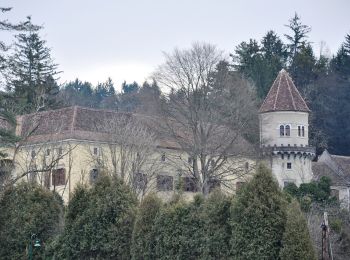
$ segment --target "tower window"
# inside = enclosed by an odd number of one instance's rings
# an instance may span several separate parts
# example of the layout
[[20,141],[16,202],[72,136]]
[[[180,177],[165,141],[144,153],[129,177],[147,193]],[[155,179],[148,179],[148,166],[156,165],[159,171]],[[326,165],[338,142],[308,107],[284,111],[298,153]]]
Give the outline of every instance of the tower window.
[[98,148],[96,147],[93,148],[93,153],[94,155],[98,155]]
[[298,126],[298,135],[300,138],[301,134],[301,126]]
[[302,135],[304,138],[305,134],[305,128],[306,127],[302,126]]
[[285,128],[285,136],[290,136],[290,125],[286,125]]
[[285,134],[285,129],[284,125],[280,125],[280,136],[284,136]]
[[292,169],[292,164],[293,163],[289,162],[287,164],[287,169]]

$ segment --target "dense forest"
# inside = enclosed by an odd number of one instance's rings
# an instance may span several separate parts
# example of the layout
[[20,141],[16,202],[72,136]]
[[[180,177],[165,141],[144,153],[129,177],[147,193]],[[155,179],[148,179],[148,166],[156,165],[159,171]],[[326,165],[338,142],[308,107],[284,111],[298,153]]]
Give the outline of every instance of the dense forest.
[[[316,56],[313,45],[308,38],[312,28],[302,23],[301,18],[296,14],[286,23],[289,33],[282,36],[271,30],[266,33],[261,39],[250,39],[241,43],[229,50],[231,59],[221,63],[225,65],[226,69],[240,73],[255,86],[258,103],[262,102],[279,71],[284,67],[290,73],[296,85],[311,109],[311,144],[315,146],[320,154],[326,147],[331,153],[343,155],[350,155],[350,121],[346,119],[350,112],[350,34],[345,34],[344,40],[337,53],[332,56],[321,48],[320,54]],[[1,87],[0,98],[1,114],[9,118],[13,115],[46,110],[75,105],[90,107],[157,115],[159,108],[164,101],[162,90],[155,80],[140,84],[136,82],[129,83],[125,82],[120,86],[116,86],[111,79],[101,79],[101,83],[94,85],[81,79],[77,79],[63,84],[58,84],[61,68],[56,64],[46,41],[42,39],[41,34],[43,27],[32,24],[30,18],[25,22],[18,24],[12,24],[5,20],[0,21],[0,30],[17,32],[13,44],[0,42],[0,55]],[[3,7],[1,12],[7,12],[12,10]]]

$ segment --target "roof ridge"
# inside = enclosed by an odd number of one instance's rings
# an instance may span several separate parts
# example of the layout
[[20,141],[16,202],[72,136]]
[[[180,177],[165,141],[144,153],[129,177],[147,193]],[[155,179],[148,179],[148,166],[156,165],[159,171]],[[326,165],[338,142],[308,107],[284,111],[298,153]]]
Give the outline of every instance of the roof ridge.
[[[272,86],[269,90],[269,91],[264,100],[261,106],[262,107],[265,103],[267,100],[270,93],[271,91],[272,93]],[[277,80],[278,78],[278,74],[274,81],[272,85],[273,86]]]
[[283,71],[280,71],[278,75],[279,77],[278,85],[277,86],[277,90],[274,102],[274,109],[276,109],[276,105],[279,93],[281,80],[282,78],[282,74],[281,72]]
[[285,72],[288,74],[289,78],[294,86],[295,86],[296,91],[299,96],[303,102],[306,107],[308,108],[308,107],[305,100],[304,99],[300,93],[298,89],[295,85],[293,79],[290,77],[288,72]]
[[290,84],[289,85],[289,81],[288,78],[286,74],[283,75],[285,75],[288,88],[288,90],[289,90],[292,102],[293,107],[296,111],[296,107],[293,95]]

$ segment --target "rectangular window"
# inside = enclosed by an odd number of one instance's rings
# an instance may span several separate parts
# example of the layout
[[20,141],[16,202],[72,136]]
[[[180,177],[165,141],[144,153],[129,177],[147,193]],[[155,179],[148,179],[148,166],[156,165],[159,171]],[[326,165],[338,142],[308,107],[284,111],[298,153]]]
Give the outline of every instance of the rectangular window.
[[31,158],[34,159],[36,155],[36,153],[33,149],[31,152]]
[[301,134],[301,126],[298,126],[298,135],[300,138]]
[[302,126],[302,137],[306,136],[305,135],[305,128],[306,127]]
[[163,161],[163,163],[166,159],[165,153],[163,153],[161,157],[161,161]]
[[289,162],[287,164],[287,169],[292,169],[292,164],[293,163]]
[[50,156],[50,151],[51,153],[50,149],[47,149],[46,152],[46,156]]
[[57,152],[60,157],[63,153],[63,151],[62,147],[59,147],[58,150],[58,152]]
[[162,175],[158,175],[157,178],[157,187],[158,191],[169,191],[173,190],[173,177],[171,176]]
[[189,192],[196,192],[198,191],[196,183],[194,178],[190,177],[183,177],[184,191]]
[[137,189],[144,190],[146,188],[147,184],[147,175],[142,173],[136,173],[134,177],[134,184]]
[[96,147],[93,148],[93,153],[94,155],[98,155],[98,148]]
[[216,179],[211,179],[211,181],[210,179],[208,183],[209,187],[209,192],[210,192],[217,188],[220,188],[221,186],[220,180]]
[[52,185],[55,186],[65,185],[65,179],[66,181],[65,174],[65,169],[61,168],[62,169],[56,169],[52,171]]
[[98,170],[96,169],[92,169],[90,172],[90,184],[94,184],[96,181],[98,177]]

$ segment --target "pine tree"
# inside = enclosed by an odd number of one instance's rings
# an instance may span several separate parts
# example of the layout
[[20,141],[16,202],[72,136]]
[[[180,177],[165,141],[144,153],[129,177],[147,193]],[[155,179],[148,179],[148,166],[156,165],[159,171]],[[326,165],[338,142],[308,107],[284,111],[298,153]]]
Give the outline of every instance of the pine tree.
[[39,34],[35,31],[30,30],[28,33],[23,33],[16,35],[16,40],[14,54],[9,59],[6,79],[7,77],[7,86],[8,90],[13,92],[14,96],[22,106],[21,112],[27,112],[36,111],[49,108],[52,99],[50,98],[58,93],[58,87],[54,80],[58,73],[57,68],[58,65],[54,63],[50,55],[50,49],[45,46],[46,42],[40,38]]
[[132,258],[136,260],[139,259],[150,260],[155,258],[155,237],[156,235],[153,231],[155,220],[161,209],[162,203],[160,199],[154,194],[150,194],[145,197],[141,203],[139,207],[135,222],[133,233],[132,246],[131,250]]
[[231,249],[232,259],[278,259],[279,253],[281,246],[281,241],[284,230],[286,213],[285,212],[285,201],[276,181],[273,178],[271,171],[261,164],[257,170],[257,172],[251,181],[235,196],[231,209],[231,224],[232,228]]
[[285,26],[292,30],[292,34],[291,35],[287,34],[284,34],[287,39],[289,42],[287,45],[289,50],[290,58],[293,60],[297,54],[300,50],[300,48],[306,45],[307,43],[308,33],[310,33],[311,29],[309,26],[302,24],[301,19],[298,15],[299,14],[295,13],[294,17],[289,20],[289,24]]
[[312,244],[310,237],[306,220],[300,209],[300,207],[297,201],[293,200],[288,206],[287,211],[287,219],[282,241],[282,248],[280,252],[280,256],[281,260],[292,260],[296,259],[301,260],[309,260],[316,259],[315,253]]

